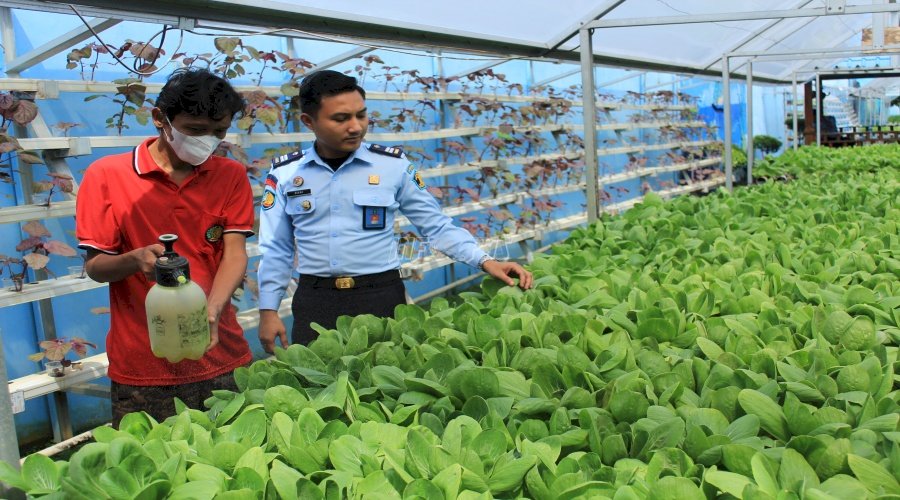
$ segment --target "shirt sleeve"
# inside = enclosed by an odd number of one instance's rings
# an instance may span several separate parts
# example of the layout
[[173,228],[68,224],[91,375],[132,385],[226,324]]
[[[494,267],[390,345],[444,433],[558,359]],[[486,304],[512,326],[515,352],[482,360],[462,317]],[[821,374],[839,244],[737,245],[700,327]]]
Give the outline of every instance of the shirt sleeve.
[[294,244],[292,219],[285,211],[285,198],[273,170],[268,175],[262,203],[259,236],[259,246],[262,257],[258,268],[259,304],[260,309],[278,310],[291,276],[294,257]]
[[474,237],[466,230],[454,225],[452,218],[443,213],[436,199],[425,188],[424,184],[416,181],[415,172],[405,168],[398,198],[401,212],[411,221],[423,236],[427,238],[431,247],[449,256],[455,260],[477,268],[482,259],[488,255],[479,246]]
[[120,253],[122,241],[121,232],[112,207],[107,173],[102,163],[95,162],[85,171],[76,200],[76,237],[79,242],[78,247],[85,250],[92,249],[108,254],[115,255]]
[[232,192],[232,196],[225,209],[225,233],[234,232],[245,234],[248,237],[253,235],[254,214],[252,188],[242,166],[240,166],[235,177],[235,185]]

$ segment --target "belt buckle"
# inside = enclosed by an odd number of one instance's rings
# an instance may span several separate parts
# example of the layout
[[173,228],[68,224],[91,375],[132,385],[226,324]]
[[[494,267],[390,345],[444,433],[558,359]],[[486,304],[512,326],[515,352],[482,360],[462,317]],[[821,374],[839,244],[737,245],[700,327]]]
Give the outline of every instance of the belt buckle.
[[352,277],[339,277],[335,279],[335,288],[340,289],[338,290],[350,289],[354,288],[355,282]]

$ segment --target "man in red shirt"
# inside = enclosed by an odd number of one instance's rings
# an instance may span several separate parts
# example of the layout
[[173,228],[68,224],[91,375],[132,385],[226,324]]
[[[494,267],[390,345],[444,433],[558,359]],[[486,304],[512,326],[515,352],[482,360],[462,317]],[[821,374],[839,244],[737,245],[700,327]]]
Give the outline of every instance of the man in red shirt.
[[[190,407],[198,409],[213,389],[235,389],[232,373],[236,367],[250,363],[252,356],[229,299],[244,277],[248,259],[245,249],[246,236],[252,235],[254,216],[251,188],[244,167],[236,161],[212,155],[230,127],[234,116],[243,113],[244,100],[225,80],[205,70],[180,70],[171,75],[160,93],[151,115],[160,135],[147,139],[131,152],[100,158],[86,170],[76,201],[76,230],[80,248],[87,250],[86,272],[93,280],[110,283],[111,324],[106,343],[108,355],[114,427],[128,412],[145,411],[159,421],[174,414],[173,397],[178,397]],[[203,358],[172,363],[151,354],[144,300],[153,283],[154,264],[164,249],[157,241],[159,234],[177,233],[176,251],[189,260],[191,277],[207,294],[211,342]]]

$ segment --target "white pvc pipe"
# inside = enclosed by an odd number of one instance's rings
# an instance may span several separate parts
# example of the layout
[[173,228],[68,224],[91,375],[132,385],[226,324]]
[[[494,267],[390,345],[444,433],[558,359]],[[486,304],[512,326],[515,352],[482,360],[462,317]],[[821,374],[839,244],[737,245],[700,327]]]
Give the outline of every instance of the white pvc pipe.
[[[73,437],[50,446],[35,453],[51,457],[59,453],[81,444],[93,438],[92,431],[87,431]],[[106,426],[110,426],[111,424],[107,422]],[[23,457],[20,461],[24,461]]]

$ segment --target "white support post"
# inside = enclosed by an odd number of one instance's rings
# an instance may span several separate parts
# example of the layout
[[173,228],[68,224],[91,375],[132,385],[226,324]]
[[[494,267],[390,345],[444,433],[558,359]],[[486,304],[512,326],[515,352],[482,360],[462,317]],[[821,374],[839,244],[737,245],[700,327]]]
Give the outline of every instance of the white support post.
[[816,119],[816,145],[821,146],[821,130],[822,108],[824,105],[824,99],[822,95],[822,90],[820,74],[816,72],[815,79],[816,111],[815,121]]
[[[11,400],[8,385],[8,377],[6,368],[5,357],[2,346],[2,342],[0,342],[0,459],[16,469],[20,468],[19,460],[20,458],[16,431]],[[0,494],[8,493],[0,482]]]
[[[451,120],[452,110],[449,102],[445,99],[441,99],[439,110],[440,127],[445,128],[450,127],[452,122]],[[443,50],[437,49],[433,61],[436,69],[435,74],[440,78],[445,78]],[[457,281],[457,266],[455,260],[446,269],[445,280],[445,284],[452,283]],[[449,184],[449,175],[443,175],[441,184],[445,186]],[[446,92],[447,88],[438,88],[438,92]],[[446,163],[448,156],[444,156],[443,163]]]
[[2,42],[4,53],[4,59],[7,64],[11,61],[15,59],[16,44],[15,43],[15,35],[13,25],[12,9],[8,7],[0,7],[0,42]]
[[[882,48],[885,43],[885,29],[886,13],[872,13],[872,46],[875,48]],[[872,3],[879,3],[883,4],[888,2],[881,0],[876,0]]]
[[592,30],[586,29],[580,29],[580,45],[583,99],[584,143],[585,159],[587,212],[589,225],[597,221],[599,213],[598,192],[598,176],[599,170],[596,141],[596,101],[594,81]]
[[530,264],[534,261],[534,256],[532,251],[525,240],[519,242],[520,249],[524,258],[526,263]]
[[730,55],[724,54],[722,60],[723,99],[724,143],[724,147],[723,156],[725,165],[726,187],[729,191],[733,191],[733,176],[732,172],[733,166],[732,161],[732,136],[730,82]]
[[752,184],[752,173],[754,158],[753,121],[753,66],[752,62],[748,62],[746,72],[746,106],[747,138],[746,150],[747,158],[747,169],[746,173],[747,177],[746,182],[748,186]]
[[[66,393],[55,393],[52,397],[50,408],[51,426],[53,430],[54,438],[58,441],[72,436],[72,430]],[[57,338],[55,319],[53,312],[52,301],[46,299],[31,304],[33,312],[39,321],[36,325],[37,335],[49,340]],[[12,16],[10,8],[0,7],[0,29],[4,46],[4,58],[7,65],[16,59],[16,42]],[[31,168],[19,168],[21,186],[25,200],[29,200],[32,193],[33,176]],[[40,112],[30,125],[35,134],[51,134]],[[64,160],[47,160],[48,170],[72,175]],[[18,139],[28,137],[28,129],[24,126],[17,125],[13,128]],[[46,279],[46,270],[34,270],[34,275],[37,280]]]
[[795,150],[799,149],[798,123],[797,108],[797,101],[798,97],[797,86],[797,75],[795,71],[792,75],[792,116],[793,138],[793,149]]
[[287,55],[291,58],[296,58],[297,56],[296,40],[294,38],[286,37],[284,39],[285,43],[285,47]]
[[[20,469],[18,443],[10,395],[8,389],[8,382],[5,358],[2,347],[2,342],[0,342],[0,386],[3,386],[0,390],[0,459],[16,469]],[[13,29],[11,8],[0,7],[0,41],[2,41],[6,61],[12,59],[15,55],[15,38]],[[5,494],[9,493],[5,487],[0,482],[0,493]]]

